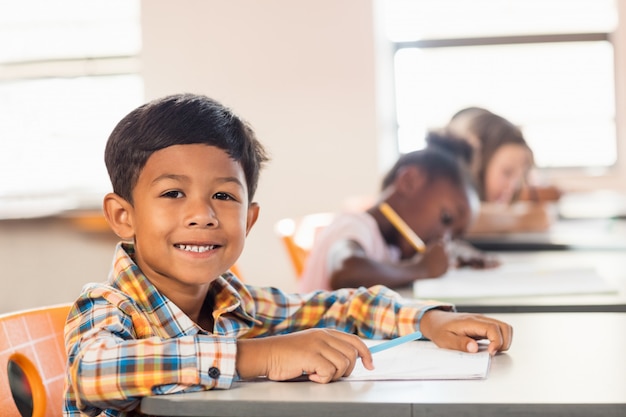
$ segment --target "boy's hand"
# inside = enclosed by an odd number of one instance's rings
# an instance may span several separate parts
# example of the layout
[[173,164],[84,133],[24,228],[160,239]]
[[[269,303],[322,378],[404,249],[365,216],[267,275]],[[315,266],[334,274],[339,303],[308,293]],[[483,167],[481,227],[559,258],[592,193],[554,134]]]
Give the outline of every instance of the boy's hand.
[[356,360],[360,357],[366,369],[373,369],[372,357],[370,351],[360,338],[355,335],[329,329],[311,329],[290,334],[256,339],[238,339],[237,367],[240,377],[245,379],[250,377],[265,376],[271,380],[287,380],[299,377],[306,374],[309,380],[320,383],[327,383],[349,375],[354,368]]
[[438,310],[430,310],[423,315],[420,326],[423,335],[434,342],[439,347],[475,353],[479,350],[477,340],[485,339],[489,340],[488,350],[491,355],[495,355],[499,351],[505,351],[509,349],[512,341],[513,329],[509,324],[478,314],[457,313]]

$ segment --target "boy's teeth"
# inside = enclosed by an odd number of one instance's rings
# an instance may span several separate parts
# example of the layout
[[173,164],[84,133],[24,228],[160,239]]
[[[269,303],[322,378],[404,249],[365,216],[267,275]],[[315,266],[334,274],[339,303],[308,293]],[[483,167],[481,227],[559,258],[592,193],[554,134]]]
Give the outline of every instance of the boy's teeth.
[[199,252],[205,252],[210,250],[214,248],[214,245],[201,246],[193,245],[175,245],[179,248],[186,251]]

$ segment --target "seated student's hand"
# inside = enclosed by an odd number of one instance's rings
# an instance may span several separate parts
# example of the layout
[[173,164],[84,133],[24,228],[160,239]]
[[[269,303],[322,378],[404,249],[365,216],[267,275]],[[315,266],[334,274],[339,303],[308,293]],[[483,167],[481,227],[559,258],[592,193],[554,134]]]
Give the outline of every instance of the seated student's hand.
[[492,255],[483,253],[479,253],[468,257],[464,256],[460,256],[456,258],[455,268],[463,268],[468,267],[474,269],[487,269],[494,268],[500,266],[500,260],[496,257]]
[[500,321],[483,315],[463,313],[457,313],[434,309],[426,312],[422,318],[420,325],[422,334],[440,347],[474,353],[478,351],[478,345],[477,340],[488,339],[488,352],[493,355],[500,351],[505,351],[509,349],[512,341],[513,329],[509,324]]
[[517,230],[513,231],[542,232],[548,230],[556,218],[552,212],[550,203],[524,202],[520,201],[513,204],[513,208],[516,209],[519,215],[518,219]]
[[549,229],[555,218],[550,203],[540,203],[529,201],[518,201],[511,204],[487,203],[481,203],[480,211],[477,217],[470,227],[466,234],[468,236],[478,236],[486,234],[501,233],[526,232],[542,232]]
[[553,185],[541,186],[537,186],[529,185],[521,188],[518,197],[517,195],[518,200],[522,200],[541,202],[553,201],[557,201],[562,197],[563,193],[561,189]]
[[350,375],[359,357],[366,369],[373,369],[372,357],[368,348],[358,336],[330,329],[310,329],[294,333],[255,339],[238,339],[237,368],[239,374],[242,379],[260,376],[266,376],[269,380],[285,381],[306,375],[309,380],[320,383],[326,383],[337,380],[342,377]]
[[450,255],[451,263],[451,267],[458,268],[469,267],[475,269],[485,269],[494,268],[502,264],[496,255],[484,252],[465,241],[457,239],[450,242],[448,246],[448,251]]
[[439,277],[446,273],[450,265],[448,250],[446,245],[442,240],[436,243],[428,245],[425,252],[419,259],[416,264],[419,269],[418,278],[434,278]]

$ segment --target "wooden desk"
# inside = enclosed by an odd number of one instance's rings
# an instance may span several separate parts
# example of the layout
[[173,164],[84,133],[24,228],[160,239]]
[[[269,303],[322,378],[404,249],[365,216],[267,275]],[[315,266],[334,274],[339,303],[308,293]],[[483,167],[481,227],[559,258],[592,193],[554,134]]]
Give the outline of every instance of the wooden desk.
[[147,414],[173,416],[286,416],[312,417],[329,416],[478,416],[482,417],[512,415],[537,416],[625,416],[626,409],[626,313],[536,313],[532,314],[499,314],[493,316],[510,323],[514,326],[514,340],[510,351],[493,358],[488,378],[481,380],[453,381],[385,381],[353,382],[341,381],[324,385],[308,382],[237,382],[231,389],[184,394],[147,397],[142,402],[142,411]]

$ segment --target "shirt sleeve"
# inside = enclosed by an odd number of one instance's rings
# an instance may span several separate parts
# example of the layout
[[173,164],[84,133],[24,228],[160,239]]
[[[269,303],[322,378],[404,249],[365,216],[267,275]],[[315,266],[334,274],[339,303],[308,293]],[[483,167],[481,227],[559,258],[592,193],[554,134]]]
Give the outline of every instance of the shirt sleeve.
[[80,300],[70,314],[66,327],[66,342],[68,354],[68,372],[69,398],[80,410],[113,408],[127,411],[138,406],[142,397],[156,394],[230,387],[235,376],[236,339],[205,334],[185,335],[174,338],[162,338],[150,333],[148,325],[139,313],[129,308],[121,308],[106,300]]
[[432,301],[404,299],[397,293],[384,286],[377,285],[370,288],[342,289],[334,291],[317,291],[305,294],[287,294],[274,288],[248,288],[256,304],[256,318],[260,321],[261,325],[251,330],[250,336],[288,333],[313,327],[332,328],[372,339],[391,338],[412,333],[419,329],[419,323],[422,316],[427,310],[435,308],[454,311],[453,305]]

